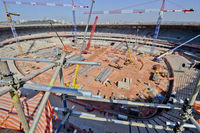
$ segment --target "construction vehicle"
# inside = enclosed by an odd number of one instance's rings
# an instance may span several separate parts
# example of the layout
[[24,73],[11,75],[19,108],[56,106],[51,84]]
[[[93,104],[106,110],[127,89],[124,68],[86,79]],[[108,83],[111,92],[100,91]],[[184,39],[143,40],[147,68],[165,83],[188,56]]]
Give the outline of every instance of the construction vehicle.
[[129,57],[124,63],[124,65],[128,65],[132,63],[133,63],[132,56],[131,58],[131,53],[127,42],[125,43],[126,45]]
[[123,67],[119,65],[120,58],[109,64],[109,66],[110,66],[121,70]]
[[75,75],[73,81],[73,83],[69,82],[65,83],[65,86],[68,87],[78,89],[80,85],[81,84],[77,84],[77,80],[79,68],[80,65],[79,64],[76,66]]
[[152,81],[153,80],[154,81],[158,81],[159,79],[159,71],[155,71],[153,75]]
[[11,15],[16,16],[20,16],[20,14],[17,14],[8,12],[8,9],[5,0],[4,3],[3,1],[6,12],[7,18],[10,24],[11,30],[13,34],[14,39],[15,38],[17,46],[19,50],[20,55],[23,55],[23,51],[22,47],[19,42],[18,37],[16,30],[14,26],[14,23],[11,17]]

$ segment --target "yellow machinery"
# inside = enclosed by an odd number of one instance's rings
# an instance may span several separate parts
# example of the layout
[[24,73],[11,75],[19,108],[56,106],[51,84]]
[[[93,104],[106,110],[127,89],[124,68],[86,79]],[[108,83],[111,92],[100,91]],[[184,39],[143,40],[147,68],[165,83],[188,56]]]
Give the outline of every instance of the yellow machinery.
[[153,75],[153,81],[158,81],[159,77],[159,71],[155,71]]
[[4,0],[4,5],[6,12],[8,21],[10,22],[11,32],[12,30],[13,35],[16,40],[17,45],[19,50],[20,55],[23,55],[23,51],[21,45],[19,43],[18,36],[16,32],[16,30],[14,26],[14,24],[12,20],[11,15],[18,16],[20,16],[20,14],[17,14],[8,12],[8,9],[6,5],[6,3]]
[[79,68],[80,65],[78,64],[76,67],[75,75],[73,81],[73,83],[68,82],[64,84],[66,85],[65,86],[72,88],[79,89],[77,88],[81,85],[79,84],[77,84],[77,80]]
[[124,65],[128,65],[132,63],[133,63],[132,56],[131,58],[131,53],[127,43],[126,41],[126,46],[128,51],[129,57],[124,63]]

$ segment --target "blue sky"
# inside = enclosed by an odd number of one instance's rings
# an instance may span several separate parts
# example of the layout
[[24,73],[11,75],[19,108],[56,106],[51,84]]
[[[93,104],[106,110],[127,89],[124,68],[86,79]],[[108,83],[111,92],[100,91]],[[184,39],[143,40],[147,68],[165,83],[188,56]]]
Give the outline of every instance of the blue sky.
[[[53,7],[37,6],[17,5],[13,5],[9,4],[8,7],[10,12],[18,13],[22,15],[19,17],[13,17],[14,20],[25,19],[25,20],[34,19],[42,19],[46,17],[53,19],[64,20],[67,22],[72,22],[72,14],[71,7]],[[164,17],[163,21],[165,22],[169,21],[182,22],[199,22],[200,24],[200,0],[166,0],[165,7],[165,9],[171,9],[194,8],[196,12],[190,13],[164,13]],[[132,7],[125,9],[157,9],[161,8],[162,0],[155,0],[152,3],[153,0],[96,0],[94,6],[94,11],[98,11],[111,10],[119,9],[130,6]],[[129,22],[127,23],[136,22],[156,22],[158,17],[158,13],[156,12],[154,13],[132,14],[114,14],[116,15],[110,14],[99,15],[98,14],[99,18],[98,22],[108,22],[112,23],[121,22]],[[76,16],[77,22],[86,22],[87,20],[87,15],[82,14],[85,11],[89,11],[89,9],[76,8]],[[39,2],[60,3],[71,4],[71,0],[15,0],[18,1],[26,1]],[[3,0],[0,0],[0,21],[5,21],[6,17],[4,8],[3,4]],[[75,5],[86,5],[90,6],[91,0],[73,0],[75,1]],[[93,22],[95,15],[92,15],[92,19],[91,22]],[[143,5],[144,2],[149,2],[149,4],[147,4]],[[141,5],[139,6],[132,6],[133,5]],[[16,1],[14,0],[8,0],[11,1]]]

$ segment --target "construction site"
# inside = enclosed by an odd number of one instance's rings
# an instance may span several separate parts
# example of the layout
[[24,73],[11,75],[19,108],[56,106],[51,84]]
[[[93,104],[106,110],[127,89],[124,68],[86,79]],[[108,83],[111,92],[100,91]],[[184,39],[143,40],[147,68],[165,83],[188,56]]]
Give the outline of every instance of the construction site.
[[[200,84],[200,24],[162,23],[163,16],[169,12],[176,14],[186,13],[191,14],[197,11],[192,8],[183,8],[179,10],[165,9],[166,0],[156,0],[162,3],[158,9],[139,9],[127,10],[127,9],[99,11],[94,11],[95,0],[88,0],[91,5],[76,5],[76,1],[72,0],[70,4],[65,4],[28,1],[7,1],[1,1],[7,21],[0,25],[0,132],[5,133],[14,132],[18,133],[22,132],[29,133],[49,133],[53,132],[60,133],[151,133],[185,132],[194,133],[200,132],[200,94],[199,96]],[[29,21],[17,24],[13,17],[23,16],[23,11],[19,14],[11,12],[15,6],[19,8],[20,6],[59,7],[72,8],[73,24],[58,23],[54,20],[36,21]],[[157,12],[157,19],[156,23],[141,23],[99,24],[98,22],[102,15],[117,14],[144,14],[142,13]],[[87,20],[87,24],[77,24],[75,16],[82,13]],[[76,8],[83,8],[85,13],[75,12]],[[136,5],[143,5],[155,2],[150,0]],[[172,2],[171,3],[178,7],[176,3]]]

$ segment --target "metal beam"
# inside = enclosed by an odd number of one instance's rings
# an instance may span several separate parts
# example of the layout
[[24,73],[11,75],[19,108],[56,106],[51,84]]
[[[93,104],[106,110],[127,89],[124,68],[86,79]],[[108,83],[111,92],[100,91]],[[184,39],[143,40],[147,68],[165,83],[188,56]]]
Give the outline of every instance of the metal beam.
[[191,117],[190,119],[191,121],[195,126],[200,133],[200,126],[198,122],[193,118],[195,117]]
[[27,75],[22,78],[21,77],[21,81],[27,81],[41,74],[46,71],[47,71],[55,66],[55,64],[51,64],[47,66],[36,71],[32,72],[32,73]]
[[96,65],[100,66],[102,64],[99,62],[92,62],[78,61],[67,61],[65,62],[69,64],[73,64],[86,65]]
[[95,101],[102,102],[111,103],[121,104],[135,106],[151,107],[156,108],[171,109],[181,110],[182,109],[181,106],[175,105],[160,104],[152,103],[148,103],[136,102],[121,100],[112,100],[112,101],[107,99],[95,98],[87,97],[77,96],[74,98],[81,100]]
[[56,130],[55,133],[59,133],[63,126],[66,120],[68,120],[71,113],[69,111],[65,116],[61,122],[59,126]]
[[[196,126],[192,124],[185,123],[183,126],[186,128],[196,128]],[[166,125],[169,126],[175,127],[176,126],[176,122],[168,122],[167,120]]]
[[[131,120],[131,122],[119,120],[114,119],[110,118],[112,119],[101,118],[103,117],[98,117],[94,114],[92,114],[76,111],[72,110],[72,115],[75,117],[77,117],[85,119],[100,121],[111,122],[118,124],[128,125],[133,126],[141,127],[154,128],[160,130],[158,129],[163,130],[167,130],[172,131],[172,129],[166,125],[166,127],[158,125],[147,124],[141,123],[132,122]],[[53,107],[54,110],[59,111],[64,111],[64,108],[57,107]]]
[[116,124],[120,124],[130,126],[128,125],[133,126],[147,128],[157,129],[158,130],[162,130],[173,131],[173,129],[167,126],[163,126],[150,124],[140,123],[133,122],[131,121],[132,122],[126,121],[118,120],[110,118],[110,119],[98,117],[92,117],[81,115],[77,117],[80,117],[78,118],[93,120],[105,122],[112,122]]
[[[23,110],[20,100],[19,95],[18,97],[18,92],[13,90],[15,89],[14,88],[10,91],[10,95],[13,102],[15,108],[17,112],[21,122],[22,122],[22,126],[25,132],[28,133],[29,131],[29,127],[28,123],[26,119],[26,117]],[[1,73],[7,76],[9,78],[5,78],[8,79],[9,82],[11,78],[12,80],[12,75],[10,75],[11,73],[7,63],[7,61],[0,61],[0,67]],[[18,87],[17,89],[19,89]]]
[[0,96],[1,96],[11,91],[13,89],[11,87],[5,86],[6,87],[1,87],[0,90]]
[[[72,115],[77,115],[75,116],[79,115],[78,116],[82,115],[92,117],[96,117],[96,115],[94,114],[87,113],[78,111],[72,110]],[[64,108],[56,107],[52,106],[52,108],[56,111],[60,111],[65,112],[65,109]]]
[[45,91],[59,93],[75,96],[76,99],[85,100],[94,101],[110,103],[122,104],[136,106],[152,107],[157,108],[169,109],[173,109],[180,110],[181,108],[181,106],[174,105],[160,104],[150,103],[134,102],[122,100],[111,100],[113,101],[106,99],[96,98],[95,95],[92,95],[92,91],[82,90],[78,89],[74,89],[62,87],[50,86],[45,85],[31,84],[28,83],[23,86],[23,87],[27,89],[30,89],[40,91]]
[[199,37],[200,37],[200,34],[196,36],[181,44],[174,48],[170,50],[165,53],[164,53],[158,57],[157,56],[156,61],[161,61],[164,56],[171,54],[177,49],[190,42]]
[[86,96],[91,97],[92,95],[92,91],[83,90],[79,89],[75,89],[63,87],[49,86],[45,85],[33,84],[27,83],[23,85],[23,88],[34,90],[41,91],[52,92],[56,93],[60,93],[69,95],[73,95]]
[[[31,61],[40,62],[53,63],[57,63],[57,61],[48,59],[44,59],[30,58],[22,58],[8,57],[0,57],[0,60],[10,60],[25,61]],[[87,65],[101,65],[101,63],[99,62],[92,62],[78,61],[68,61],[67,59],[66,63],[70,64],[74,64]]]
[[95,0],[92,0],[91,7],[90,8],[90,12],[88,17],[87,24],[85,29],[83,41],[80,52],[80,55],[82,55],[82,52],[85,46],[86,40],[86,36],[89,24],[91,17],[93,6],[95,2]]
[[[51,92],[45,92],[45,93],[41,102],[39,106],[36,114],[30,129],[29,133],[34,133],[40,119],[40,118],[45,106]],[[64,61],[66,54],[65,52],[64,52],[61,57],[59,61],[59,65],[60,63],[59,67],[58,65],[53,76],[49,84],[50,86],[54,86],[52,85],[54,84],[56,80],[60,70]]]
[[30,61],[41,62],[52,63],[56,63],[56,61],[54,60],[44,59],[30,58],[22,58],[8,57],[0,57],[0,60],[10,60],[23,61]]

